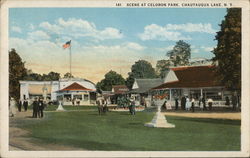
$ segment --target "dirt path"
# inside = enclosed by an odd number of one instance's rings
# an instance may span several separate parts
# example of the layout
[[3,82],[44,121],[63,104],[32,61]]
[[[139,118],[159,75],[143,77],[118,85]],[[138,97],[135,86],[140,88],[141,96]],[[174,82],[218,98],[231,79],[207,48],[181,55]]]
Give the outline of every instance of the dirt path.
[[165,112],[162,114],[165,114],[167,116],[179,116],[184,117],[201,118],[206,118],[223,119],[240,120],[241,120],[241,113],[239,112],[223,113],[219,112],[221,113],[205,113],[197,112],[193,113],[189,112],[185,113],[171,112]]
[[[16,116],[14,117],[10,117],[9,136],[9,150],[26,150],[33,151],[53,150],[72,150],[83,150],[85,149],[61,145],[55,144],[38,144],[35,139],[31,139],[27,137],[30,134],[29,131],[19,128],[16,127],[16,123],[17,119],[19,121],[23,119],[28,120],[33,120],[35,119],[31,117],[32,115],[32,111],[28,110],[27,112],[17,112]],[[40,120],[40,118],[37,118],[37,120]]]

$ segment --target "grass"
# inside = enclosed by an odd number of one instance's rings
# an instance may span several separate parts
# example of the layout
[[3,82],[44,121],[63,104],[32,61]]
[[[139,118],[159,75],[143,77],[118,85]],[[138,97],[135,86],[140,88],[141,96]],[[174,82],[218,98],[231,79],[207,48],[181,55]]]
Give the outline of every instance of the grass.
[[35,138],[41,143],[52,143],[72,146],[89,150],[103,150],[126,151],[240,151],[240,121],[234,120],[210,119],[176,117],[171,116],[167,117],[168,122],[175,124],[177,126],[172,129],[150,128],[144,126],[144,123],[151,121],[154,113],[150,112],[137,112],[135,116],[129,115],[128,112],[110,112],[106,115],[99,116],[96,110],[91,111],[67,112],[54,112],[46,113],[46,118],[43,120],[27,120],[18,125],[23,128],[32,132],[33,133],[27,137]]

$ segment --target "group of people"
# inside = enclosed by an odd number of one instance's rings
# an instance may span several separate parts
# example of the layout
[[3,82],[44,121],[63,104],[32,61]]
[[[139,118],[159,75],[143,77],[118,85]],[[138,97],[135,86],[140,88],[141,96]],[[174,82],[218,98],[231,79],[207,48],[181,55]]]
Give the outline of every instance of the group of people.
[[[181,99],[181,109],[184,110],[191,110],[193,113],[195,110],[195,100],[192,96],[190,99],[187,95],[186,98],[184,95]],[[202,108],[205,112],[207,110],[206,101],[207,100],[203,97],[200,97],[199,100],[198,104],[200,108]],[[211,111],[212,109],[213,101],[210,97],[207,101],[208,105],[208,109]],[[179,102],[178,98],[175,98],[175,110],[178,110]],[[201,103],[204,106],[202,107],[201,107]]]
[[[12,118],[13,117],[17,114],[16,113],[18,109],[18,112],[21,112],[22,110],[22,106],[23,108],[26,113],[28,106],[28,99],[21,100],[21,98],[18,103],[18,105],[16,102],[14,98],[12,96],[10,99],[9,109],[10,108],[9,114]],[[17,110],[16,108],[16,103],[17,104]]]
[[28,100],[27,99],[21,100],[20,98],[18,105],[18,110],[20,113],[23,105],[24,111],[27,111],[28,105]]
[[38,118],[42,118],[44,115],[43,116],[43,111],[45,106],[44,105],[43,99],[41,98],[38,99],[37,96],[33,102],[33,113],[32,117],[35,118],[40,117]]
[[230,100],[228,96],[226,98],[226,103],[224,103],[228,106],[230,106],[231,103],[232,105],[232,109],[235,111],[237,107],[237,104],[239,109],[241,107],[240,102],[240,97],[235,94],[237,93],[234,93],[231,98],[231,102],[230,104]]
[[106,114],[107,110],[108,112],[108,108],[107,103],[108,105],[107,99],[103,98],[104,97],[99,97],[96,102],[98,110],[99,115]]
[[76,105],[80,106],[80,100],[75,98],[73,99],[72,100],[72,104],[73,106]]

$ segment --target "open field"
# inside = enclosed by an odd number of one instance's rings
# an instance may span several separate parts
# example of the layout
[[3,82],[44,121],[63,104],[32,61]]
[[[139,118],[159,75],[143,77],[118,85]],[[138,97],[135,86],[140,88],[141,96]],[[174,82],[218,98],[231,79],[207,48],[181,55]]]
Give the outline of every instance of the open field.
[[[219,119],[199,118],[191,118],[180,116],[167,116],[168,122],[175,124],[177,128],[171,129],[148,128],[144,126],[144,123],[151,121],[154,113],[150,112],[137,112],[135,116],[129,115],[129,112],[109,112],[105,115],[99,116],[97,113],[97,109],[90,109],[89,110],[58,112],[46,112],[44,119],[34,119],[26,116],[18,119],[11,118],[10,123],[10,139],[11,145],[18,147],[22,147],[21,142],[14,142],[16,138],[12,128],[17,128],[27,132],[20,136],[18,136],[35,145],[26,146],[25,150],[105,150],[128,151],[212,151],[231,151],[240,150],[240,120]],[[40,149],[44,146],[48,146],[49,148]],[[41,147],[40,148],[36,148],[35,144]],[[189,113],[183,113],[184,115]]]

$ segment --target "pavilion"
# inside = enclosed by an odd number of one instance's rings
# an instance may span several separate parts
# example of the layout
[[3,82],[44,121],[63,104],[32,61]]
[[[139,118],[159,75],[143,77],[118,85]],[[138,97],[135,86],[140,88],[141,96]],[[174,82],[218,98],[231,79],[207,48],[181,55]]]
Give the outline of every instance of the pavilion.
[[201,97],[209,98],[220,101],[220,100],[224,100],[225,96],[230,95],[230,92],[226,90],[222,83],[218,82],[218,80],[216,80],[216,76],[214,66],[210,65],[206,66],[196,66],[180,67],[170,68],[170,69],[167,73],[165,78],[164,83],[151,89],[151,93],[156,92],[163,91],[164,94],[168,94],[166,96],[167,100],[173,101],[175,98],[179,98],[183,96],[193,97],[193,98],[197,99]]
[[27,99],[32,100],[36,97],[40,97],[44,98],[47,102],[55,102],[61,100],[62,100],[64,105],[72,105],[72,100],[80,102],[80,105],[90,105],[95,103],[96,97],[96,88],[94,83],[88,80],[84,79],[75,78],[71,78],[69,79],[60,79],[57,81],[19,81],[20,83],[20,99]]

